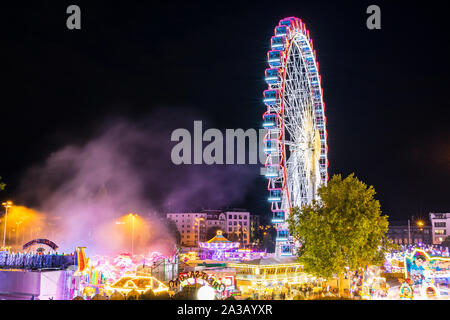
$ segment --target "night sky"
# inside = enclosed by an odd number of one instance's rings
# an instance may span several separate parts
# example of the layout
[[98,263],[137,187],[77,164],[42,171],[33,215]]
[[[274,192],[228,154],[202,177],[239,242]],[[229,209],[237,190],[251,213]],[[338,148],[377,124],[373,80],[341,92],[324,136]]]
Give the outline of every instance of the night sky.
[[[448,212],[450,208],[448,182],[450,177],[449,68],[448,19],[440,1],[427,1],[419,7],[408,1],[295,1],[181,2],[165,1],[161,3],[124,1],[117,4],[105,1],[36,1],[25,4],[2,4],[2,49],[1,140],[0,175],[8,187],[0,197],[15,199],[20,178],[27,168],[46,159],[51,153],[69,143],[81,143],[94,135],[99,125],[111,116],[139,119],[152,116],[155,110],[165,109],[164,126],[172,130],[171,110],[182,109],[188,115],[203,114],[211,126],[219,128],[259,128],[263,111],[262,92],[266,87],[263,77],[273,29],[281,18],[293,15],[303,19],[311,33],[320,66],[328,124],[330,175],[355,173],[361,180],[375,187],[384,212],[393,220],[404,220],[412,215],[426,217],[429,212]],[[249,189],[243,190],[245,200],[231,205],[248,208],[254,213],[268,214],[264,179],[258,177]],[[382,29],[371,31],[366,28],[366,7],[371,4],[380,5],[382,15]],[[82,13],[82,30],[66,29],[66,7],[71,4],[80,5]]]

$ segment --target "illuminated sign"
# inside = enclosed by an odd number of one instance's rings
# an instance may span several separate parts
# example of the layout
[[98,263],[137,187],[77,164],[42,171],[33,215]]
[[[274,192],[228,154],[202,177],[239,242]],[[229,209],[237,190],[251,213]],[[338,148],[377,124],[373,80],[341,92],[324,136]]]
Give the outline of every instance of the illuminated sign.
[[23,250],[35,244],[41,244],[45,245],[49,247],[55,251],[58,249],[58,246],[53,242],[47,239],[35,239],[28,242],[24,245],[23,246]]
[[411,279],[412,283],[415,284],[429,283],[432,284],[436,278],[437,279],[450,278],[450,258],[438,257],[431,257],[424,251],[419,249],[415,249],[410,256],[405,256],[405,277]]
[[169,282],[169,286],[172,288],[177,287],[183,287],[189,285],[201,284],[202,286],[207,285],[213,288],[218,292],[222,292],[226,289],[226,285],[222,281],[215,277],[202,271],[196,271],[194,272],[192,271],[187,273],[181,273],[178,278]]

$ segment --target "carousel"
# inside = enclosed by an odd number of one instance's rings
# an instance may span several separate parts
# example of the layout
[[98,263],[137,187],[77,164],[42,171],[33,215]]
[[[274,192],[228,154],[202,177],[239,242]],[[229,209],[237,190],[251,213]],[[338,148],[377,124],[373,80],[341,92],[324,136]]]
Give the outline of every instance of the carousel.
[[218,229],[216,236],[206,242],[201,242],[199,243],[201,251],[201,259],[209,259],[213,260],[220,261],[226,260],[226,256],[230,253],[237,252],[239,247],[239,242],[234,242],[230,241],[224,237],[222,231]]

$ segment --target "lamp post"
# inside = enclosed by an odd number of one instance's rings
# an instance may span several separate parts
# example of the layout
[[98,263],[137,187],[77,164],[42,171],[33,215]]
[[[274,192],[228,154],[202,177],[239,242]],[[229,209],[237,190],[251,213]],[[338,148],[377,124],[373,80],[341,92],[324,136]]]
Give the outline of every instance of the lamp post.
[[411,243],[410,228],[410,219],[408,219],[408,245],[412,244]]
[[12,201],[7,201],[2,203],[2,204],[5,208],[5,216],[4,231],[3,244],[3,248],[5,248],[6,242],[6,237],[7,219],[8,209],[13,205]]
[[420,230],[422,234],[421,233],[422,239],[422,243],[424,243],[424,235],[423,228],[425,224],[424,221],[420,220],[419,219],[416,223],[416,224],[419,228],[419,230]]
[[16,222],[16,227],[17,225],[16,230],[16,243],[17,245],[19,241],[18,238],[19,227],[22,222],[23,221],[20,221]]
[[417,221],[417,225],[422,231],[423,225],[424,227],[424,222],[422,220],[418,220],[420,221]]
[[131,256],[135,255],[134,254],[134,236],[135,222],[135,218],[137,215],[138,214],[131,213],[129,214],[132,220],[131,223],[132,230],[131,241]]

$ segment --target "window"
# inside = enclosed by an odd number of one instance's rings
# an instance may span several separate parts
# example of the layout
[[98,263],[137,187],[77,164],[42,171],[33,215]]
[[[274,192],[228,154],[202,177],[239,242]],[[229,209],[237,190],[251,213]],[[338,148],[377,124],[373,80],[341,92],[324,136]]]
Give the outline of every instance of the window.
[[440,228],[445,228],[446,226],[446,222],[436,222],[435,221],[434,226]]
[[232,223],[233,222],[229,221],[229,225],[232,225]]
[[233,228],[231,227],[228,228],[229,232],[232,232]]
[[437,229],[436,231],[435,229],[435,234],[438,235],[446,235],[446,230],[442,229]]
[[232,219],[232,215],[230,213],[228,216],[229,219]]
[[245,220],[244,225],[245,226],[247,226],[247,222]]
[[234,225],[236,226],[237,225],[237,221],[234,221]]
[[234,219],[237,219],[237,215],[234,215]]

